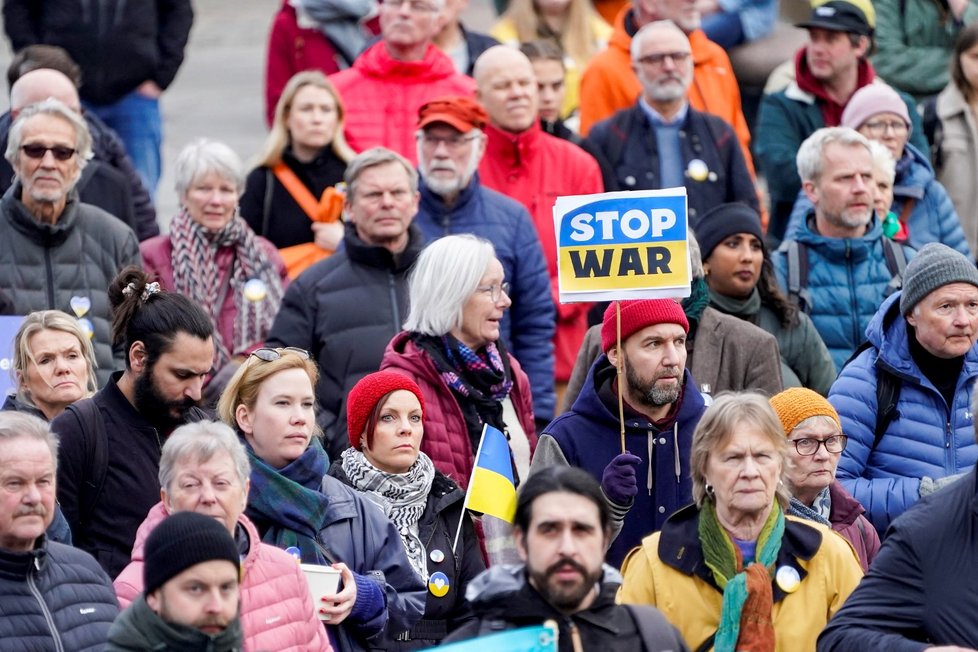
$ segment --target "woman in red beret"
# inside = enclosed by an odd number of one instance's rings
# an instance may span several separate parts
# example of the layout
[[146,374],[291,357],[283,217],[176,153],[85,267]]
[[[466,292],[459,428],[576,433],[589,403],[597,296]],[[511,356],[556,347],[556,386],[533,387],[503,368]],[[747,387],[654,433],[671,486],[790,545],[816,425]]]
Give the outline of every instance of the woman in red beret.
[[[436,470],[430,458],[420,450],[424,431],[423,420],[425,405],[421,390],[415,382],[403,375],[389,371],[380,371],[364,377],[351,390],[348,397],[347,421],[351,446],[330,468],[330,475],[348,485],[379,506],[397,529],[413,570],[428,586],[424,616],[410,631],[385,641],[386,650],[419,650],[438,645],[451,631],[466,622],[462,618],[465,590],[469,581],[485,569],[471,520],[463,515],[464,492],[449,478]],[[459,527],[462,531],[457,545],[453,545]]]

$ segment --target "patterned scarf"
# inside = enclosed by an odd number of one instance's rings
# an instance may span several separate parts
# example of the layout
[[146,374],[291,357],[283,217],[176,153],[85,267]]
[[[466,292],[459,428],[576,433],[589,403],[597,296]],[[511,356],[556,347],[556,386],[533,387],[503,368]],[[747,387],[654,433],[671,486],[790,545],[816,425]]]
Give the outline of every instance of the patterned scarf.
[[[172,246],[172,262],[175,290],[193,300],[207,312],[214,323],[215,369],[219,370],[233,357],[264,341],[281,304],[283,289],[277,270],[268,261],[254,233],[243,219],[236,216],[218,232],[211,232],[199,225],[184,208],[170,223],[170,239]],[[233,342],[225,342],[219,330],[219,319],[224,302],[222,290],[231,292],[234,298],[235,312]],[[258,302],[245,299],[244,286],[251,279],[261,279],[266,289],[266,297]],[[223,278],[227,270],[218,268],[218,253],[227,246],[234,249],[229,278]]]
[[262,537],[264,542],[283,549],[295,546],[300,549],[302,563],[326,565],[338,560],[329,559],[318,538],[330,508],[326,496],[321,492],[320,487],[329,465],[328,457],[318,439],[314,437],[305,452],[298,458],[282,469],[276,469],[257,456],[249,444],[244,441],[251,467],[251,489],[245,514],[257,522],[271,524]]
[[430,355],[443,381],[455,394],[465,419],[469,436],[475,450],[481,437],[483,424],[487,423],[506,433],[507,428],[502,418],[502,401],[508,397],[513,386],[512,375],[507,354],[501,340],[495,343],[489,343],[479,352],[474,351],[450,334],[439,337],[415,334],[414,338],[416,345]]
[[811,507],[807,506],[795,497],[791,497],[788,513],[790,515],[797,516],[804,519],[820,523],[831,528],[831,523],[829,519],[831,512],[831,499],[829,493],[829,488],[825,487],[816,497]]
[[707,500],[699,512],[699,539],[707,566],[711,569],[714,579],[723,592],[720,620],[713,647],[716,652],[773,652],[775,648],[775,636],[772,617],[773,597],[771,578],[784,534],[784,516],[779,505],[775,502],[756,542],[756,561],[744,568],[742,554],[718,520],[713,502]]
[[418,524],[425,508],[435,474],[434,464],[426,454],[420,453],[416,461],[406,473],[400,474],[385,473],[372,465],[361,451],[349,447],[341,453],[342,467],[353,486],[367,498],[381,507],[388,518],[398,530],[413,569],[426,582],[428,578],[425,547],[420,538]]

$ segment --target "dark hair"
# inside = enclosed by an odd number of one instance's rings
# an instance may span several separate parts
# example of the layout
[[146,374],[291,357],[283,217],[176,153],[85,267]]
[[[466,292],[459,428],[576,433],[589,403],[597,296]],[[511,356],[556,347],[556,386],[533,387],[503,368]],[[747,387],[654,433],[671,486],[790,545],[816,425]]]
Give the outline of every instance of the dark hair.
[[970,102],[978,89],[973,88],[965,77],[960,61],[963,53],[972,48],[978,41],[978,23],[973,23],[962,28],[956,39],[950,59],[950,73],[952,81],[966,99]]
[[610,511],[599,484],[592,476],[581,468],[570,466],[555,466],[545,468],[529,476],[520,488],[515,515],[514,525],[525,533],[529,527],[532,516],[532,503],[542,495],[555,492],[564,492],[578,495],[590,500],[597,506],[602,530],[606,532],[611,528],[611,518]]
[[756,285],[762,304],[773,311],[783,327],[788,328],[798,325],[798,307],[786,297],[779,287],[773,265],[769,257],[765,255],[762,264],[758,281]]
[[43,69],[53,69],[66,75],[77,88],[81,86],[82,78],[82,71],[80,66],[74,61],[66,50],[58,46],[39,44],[27,46],[15,54],[9,66],[7,72],[8,90],[23,75],[34,70]]
[[399,390],[394,390],[383,395],[375,404],[367,419],[364,436],[367,449],[372,449],[374,437],[374,432],[380,419],[382,411],[392,394]]
[[151,367],[162,354],[167,352],[177,334],[181,332],[205,340],[213,335],[214,329],[211,320],[201,307],[183,295],[175,292],[160,291],[144,296],[151,277],[138,267],[130,266],[122,270],[110,284],[108,294],[113,313],[112,330],[113,347],[124,343],[126,354],[126,369],[132,368],[128,353],[134,342],[142,341],[147,355],[146,366]]
[[554,42],[546,40],[537,40],[522,43],[519,49],[531,62],[538,61],[555,61],[561,64],[562,68],[565,68],[564,56],[560,49]]

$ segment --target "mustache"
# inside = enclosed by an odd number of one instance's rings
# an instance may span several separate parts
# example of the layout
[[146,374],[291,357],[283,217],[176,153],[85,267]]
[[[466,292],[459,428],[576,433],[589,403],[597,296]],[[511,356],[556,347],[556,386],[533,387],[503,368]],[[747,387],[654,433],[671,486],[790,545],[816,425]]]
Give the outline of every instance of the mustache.
[[546,576],[550,577],[551,576],[562,570],[568,569],[572,569],[580,573],[583,577],[587,577],[588,574],[586,569],[580,564],[573,560],[565,558],[557,561],[546,569]]
[[48,515],[48,510],[43,504],[39,503],[35,505],[19,505],[15,512],[15,517],[35,515],[43,517]]
[[654,375],[653,381],[668,377],[671,378],[680,378],[682,374],[682,369],[678,366],[673,367],[668,367],[664,369],[658,373]]

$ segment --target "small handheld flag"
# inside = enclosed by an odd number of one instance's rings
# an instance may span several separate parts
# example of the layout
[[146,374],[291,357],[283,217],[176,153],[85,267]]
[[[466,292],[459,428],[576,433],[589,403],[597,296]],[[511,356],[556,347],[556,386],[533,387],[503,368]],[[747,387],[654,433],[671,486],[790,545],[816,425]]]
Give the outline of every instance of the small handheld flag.
[[[466,509],[498,518],[512,524],[515,515],[517,499],[510,447],[505,435],[498,429],[486,424],[484,426],[472,473],[467,489],[462,516],[464,517]],[[461,528],[461,520],[453,545],[453,551],[456,547]]]

